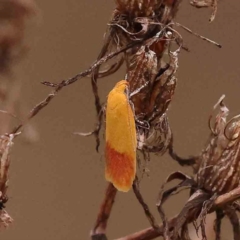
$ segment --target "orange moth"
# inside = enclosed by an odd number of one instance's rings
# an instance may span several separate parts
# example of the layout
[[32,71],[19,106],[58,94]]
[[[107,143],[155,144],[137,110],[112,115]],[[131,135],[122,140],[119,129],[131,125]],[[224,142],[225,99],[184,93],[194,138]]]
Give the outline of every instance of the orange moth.
[[107,99],[106,116],[106,146],[105,153],[106,157],[105,176],[106,180],[110,182],[120,191],[126,192],[130,190],[132,186],[136,173],[136,146],[137,148],[136,132],[134,115],[128,99],[128,83],[126,80],[122,80],[117,83],[113,89],[109,94]]

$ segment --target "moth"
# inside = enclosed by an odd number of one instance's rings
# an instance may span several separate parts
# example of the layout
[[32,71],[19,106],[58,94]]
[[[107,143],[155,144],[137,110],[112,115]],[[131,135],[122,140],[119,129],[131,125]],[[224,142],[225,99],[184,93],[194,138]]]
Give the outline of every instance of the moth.
[[117,83],[113,89],[109,94],[107,99],[106,114],[106,141],[105,154],[106,158],[105,175],[107,181],[112,182],[115,187],[120,191],[126,192],[130,190],[132,186],[136,173],[136,149],[137,147],[136,130],[134,114],[129,101],[128,96],[128,89],[129,85],[126,80],[122,80]]

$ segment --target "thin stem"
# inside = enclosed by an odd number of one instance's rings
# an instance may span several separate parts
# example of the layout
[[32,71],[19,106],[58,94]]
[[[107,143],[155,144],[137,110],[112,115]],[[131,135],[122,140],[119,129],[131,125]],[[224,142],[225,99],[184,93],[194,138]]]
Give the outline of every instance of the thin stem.
[[139,187],[138,181],[137,177],[136,177],[133,184],[133,190],[137,199],[141,205],[148,219],[150,224],[151,224],[152,228],[156,230],[157,232],[159,229],[159,227],[154,217],[150,211],[150,210],[148,206],[145,202],[140,192]]
[[102,240],[107,239],[106,236],[106,230],[108,219],[109,219],[113,204],[114,204],[115,199],[117,192],[117,190],[110,182],[107,187],[104,199],[101,205],[99,213],[97,219],[91,232],[91,239],[94,240]]

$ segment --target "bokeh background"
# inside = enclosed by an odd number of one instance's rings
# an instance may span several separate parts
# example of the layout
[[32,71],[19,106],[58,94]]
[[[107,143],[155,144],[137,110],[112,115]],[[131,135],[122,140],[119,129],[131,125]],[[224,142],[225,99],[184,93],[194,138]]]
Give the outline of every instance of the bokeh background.
[[[107,184],[104,178],[104,162],[103,141],[99,153],[95,152],[95,141],[93,137],[83,138],[72,133],[78,131],[88,131],[93,128],[95,121],[94,103],[89,79],[85,78],[66,88],[39,114],[31,122],[38,131],[38,141],[30,144],[20,137],[16,139],[11,155],[9,201],[6,208],[14,219],[14,223],[7,229],[0,232],[0,239],[9,240],[77,240],[89,239],[89,233],[95,221]],[[178,87],[169,111],[169,119],[175,138],[175,148],[181,156],[197,155],[205,145],[209,132],[207,122],[213,106],[222,94],[226,94],[226,102],[232,116],[240,112],[240,69],[239,64],[240,44],[240,1],[220,0],[216,20],[209,24],[210,9],[196,9],[189,5],[188,1],[183,1],[176,20],[197,32],[221,43],[224,47],[220,49],[181,30],[186,45],[191,49],[190,53],[182,51],[179,58]],[[39,83],[45,80],[55,82],[65,79],[87,68],[96,58],[101,48],[106,25],[114,8],[114,0],[60,0],[56,1],[36,0],[39,8],[39,15],[28,24],[26,40],[30,50],[26,57],[14,67],[13,76],[22,83],[21,101],[27,105],[26,113],[52,90]],[[149,226],[148,222],[132,191],[128,193],[118,193],[108,227],[109,240],[116,238]],[[160,222],[155,205],[158,191],[163,180],[169,173],[178,169],[187,173],[192,173],[189,169],[180,167],[167,156],[152,156],[149,166],[150,175],[143,178],[140,183],[142,194],[157,218]],[[99,82],[99,88],[103,102],[113,85],[124,76],[124,68],[116,74]],[[174,197],[166,206],[168,217],[177,213],[187,199],[187,193]],[[226,221],[223,240],[230,239],[230,232]]]

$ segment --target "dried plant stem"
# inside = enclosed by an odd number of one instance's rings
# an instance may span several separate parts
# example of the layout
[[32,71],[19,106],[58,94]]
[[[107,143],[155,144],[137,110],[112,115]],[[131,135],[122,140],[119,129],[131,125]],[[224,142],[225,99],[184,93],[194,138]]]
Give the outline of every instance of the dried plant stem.
[[138,181],[137,177],[136,177],[133,184],[133,190],[135,194],[136,197],[143,208],[144,211],[153,229],[155,229],[157,231],[159,230],[159,226],[156,221],[154,217],[150,211],[150,210],[148,206],[145,202],[140,192],[139,187]]
[[196,159],[195,157],[183,158],[179,157],[175,151],[174,152],[173,143],[173,137],[172,135],[171,141],[168,148],[169,154],[172,158],[172,159],[176,161],[182,166],[194,166],[196,163]]
[[[157,230],[151,227],[129,235],[124,237],[119,238],[116,240],[150,240],[160,236],[163,236],[164,232],[164,228],[161,224]],[[234,201],[240,198],[240,187],[237,188],[229,192],[218,197],[214,202],[214,204],[212,208],[209,212],[211,212],[217,207],[221,207]],[[169,229],[173,228],[176,222],[177,218],[177,216],[176,216],[172,218],[167,222]]]
[[221,207],[238,199],[239,197],[240,199],[240,187],[238,187],[231,191],[218,197],[214,202],[214,207],[217,206],[217,207]]
[[[117,240],[150,240],[156,238],[160,236],[163,236],[164,230],[164,229],[163,225],[160,225],[158,231],[157,231],[151,227],[145,229],[135,233],[131,234],[127,236],[116,239]],[[169,220],[168,221],[168,225],[170,229],[174,226],[177,219],[177,216]]]
[[[56,88],[61,86],[64,87],[69,85],[75,82],[81,78],[85,77],[92,73],[95,69],[104,63],[118,55],[137,45],[137,43],[136,43],[134,44],[130,44],[126,47],[120,48],[119,50],[112,52],[109,54],[101,58],[90,66],[88,69],[82,72],[77,74],[73,77],[63,81],[57,84],[45,81],[41,83],[47,86]],[[143,42],[139,42],[138,44],[140,44]]]
[[15,128],[12,132],[13,133],[15,133],[19,131],[27,121],[34,117],[37,113],[50,103],[51,101],[56,95],[63,87],[63,85],[60,85],[51,93],[42,101],[33,108],[30,112],[26,120]]
[[222,47],[222,45],[214,41],[199,34],[192,31],[192,30],[185,26],[181,24],[176,22],[175,25],[180,27],[191,34],[192,34],[203,40],[204,40],[220,48]]
[[209,20],[211,22],[215,19],[217,12],[217,0],[213,0],[212,3],[212,10],[213,8],[212,13]]
[[240,226],[238,216],[235,210],[232,206],[228,206],[227,208],[226,206],[225,212],[231,223],[233,228],[233,232],[234,240],[239,240],[240,238]]
[[107,222],[109,218],[114,201],[117,193],[117,189],[110,183],[109,183],[106,190],[105,197],[100,208],[100,210],[97,219],[93,228],[91,232],[91,239],[94,240],[102,240],[107,239],[105,234],[106,232]]

